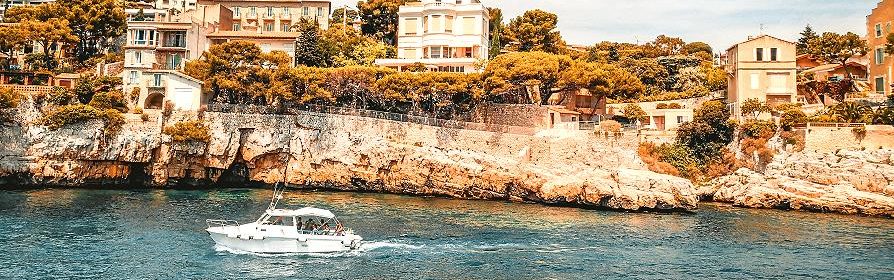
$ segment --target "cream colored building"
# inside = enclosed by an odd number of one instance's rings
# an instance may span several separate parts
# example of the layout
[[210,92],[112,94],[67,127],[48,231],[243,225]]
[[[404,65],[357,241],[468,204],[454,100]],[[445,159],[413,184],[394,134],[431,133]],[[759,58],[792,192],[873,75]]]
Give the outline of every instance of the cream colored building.
[[795,102],[797,95],[797,83],[796,51],[794,43],[766,35],[762,35],[730,47],[726,53],[728,61],[726,67],[728,75],[728,92],[727,101],[734,116],[741,118],[741,104],[748,99],[757,99],[771,106],[778,104]]
[[399,25],[397,33],[397,59],[378,59],[375,64],[404,71],[409,66],[421,63],[432,71],[453,72],[477,72],[481,70],[474,68],[477,62],[487,60],[489,51],[489,15],[485,7],[477,0],[424,0],[417,2],[411,2],[399,8]]
[[327,0],[199,0],[199,5],[212,5],[219,4],[233,12],[233,26],[226,30],[237,31],[248,30],[264,32],[289,32],[291,26],[296,25],[303,18],[317,22],[323,30],[328,28],[331,11],[331,1]]
[[199,0],[199,7],[219,5],[231,12],[231,21],[228,26],[224,26],[204,35],[212,45],[238,40],[243,40],[253,42],[258,45],[263,52],[280,51],[287,53],[293,60],[296,44],[296,40],[300,36],[300,32],[293,32],[292,26],[296,25],[304,18],[318,23],[321,29],[328,29],[331,10],[331,2],[327,0]]
[[165,102],[170,101],[176,110],[198,110],[205,99],[202,94],[201,82],[185,75],[179,71],[188,60],[198,58],[206,48],[207,43],[204,37],[200,35],[209,27],[193,19],[195,10],[185,12],[173,11],[169,9],[143,9],[143,18],[139,19],[136,15],[140,10],[128,9],[128,26],[124,48],[124,66],[121,74],[125,93],[137,93],[138,98],[132,106],[148,109],[162,109]]

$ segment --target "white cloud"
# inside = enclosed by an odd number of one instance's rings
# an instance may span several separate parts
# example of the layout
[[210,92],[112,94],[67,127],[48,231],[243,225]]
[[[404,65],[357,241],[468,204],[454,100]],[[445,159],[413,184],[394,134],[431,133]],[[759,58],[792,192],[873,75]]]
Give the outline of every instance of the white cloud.
[[[809,23],[816,31],[853,32],[862,35],[866,34],[865,18],[879,0],[664,0],[481,0],[486,6],[502,8],[506,21],[531,9],[540,9],[555,13],[559,16],[559,28],[566,40],[574,44],[591,44],[601,41],[645,42],[661,34],[681,37],[687,41],[705,41],[720,51],[752,35],[759,34],[763,23],[765,33],[785,39],[796,40],[800,31]],[[335,0],[332,6],[354,5],[357,1]]]

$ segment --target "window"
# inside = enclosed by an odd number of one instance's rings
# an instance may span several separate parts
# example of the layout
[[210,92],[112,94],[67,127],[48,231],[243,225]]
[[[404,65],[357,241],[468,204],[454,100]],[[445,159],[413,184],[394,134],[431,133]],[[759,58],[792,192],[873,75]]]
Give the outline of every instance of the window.
[[878,38],[882,37],[882,28],[880,23],[875,25],[875,32],[876,38]]
[[463,34],[466,35],[474,35],[475,33],[475,22],[476,22],[474,17],[464,17],[462,18],[463,30]]
[[318,7],[317,10],[317,17],[323,17],[323,9],[322,7]]
[[682,123],[686,122],[686,118],[683,116],[677,116],[677,122],[678,124],[682,124]]
[[876,48],[875,51],[875,60],[876,64],[883,64],[884,62],[884,55],[885,57],[884,49],[882,48]]
[[250,10],[249,17],[256,17],[257,13],[255,12],[257,12],[257,8],[255,7],[251,7]]
[[452,16],[447,16],[446,19],[445,32],[450,33],[454,32],[453,31],[454,23],[454,17]]
[[272,17],[274,16],[273,7],[268,6],[267,9],[267,15],[268,17]]
[[291,29],[289,24],[287,23],[282,23],[281,26],[281,31],[284,32],[289,32],[290,30]]
[[137,64],[141,64],[142,62],[142,52],[140,51],[136,51],[135,53],[134,51],[134,56],[133,63]]
[[136,71],[130,71],[129,74],[129,82],[130,84],[134,84],[137,83],[138,76],[138,72]]
[[233,29],[231,30],[236,31],[241,31],[241,24],[239,23],[234,23],[233,25]]
[[751,89],[756,90],[760,88],[760,74],[758,73],[753,73],[750,75],[751,81]]
[[431,31],[435,33],[442,32],[443,32],[442,24],[440,15],[435,15],[431,16]]
[[442,48],[443,47],[437,46],[430,48],[430,57],[433,58],[441,58]]
[[469,47],[465,48],[465,57],[468,58],[472,58],[473,56],[473,48]]
[[268,31],[274,31],[274,24],[272,23],[265,23],[264,25],[265,29],[263,30]]
[[788,78],[788,74],[774,74],[770,73],[772,74],[768,74],[769,81],[769,85],[766,93],[789,93],[787,86]]
[[406,18],[404,21],[404,35],[416,35],[417,33],[418,19],[416,18]]
[[235,7],[233,8],[234,16],[235,17],[240,17],[241,15],[241,11],[240,7]]
[[763,48],[756,48],[755,53],[755,61],[764,61],[763,58]]
[[133,40],[132,44],[137,45],[155,45],[155,38],[156,34],[154,30],[134,30],[133,35]]
[[778,61],[778,56],[777,58],[778,50],[777,48],[771,48],[770,51],[770,61]]
[[154,74],[153,77],[153,86],[158,87],[159,87],[162,85],[161,78],[162,80],[162,75],[160,74]]
[[877,94],[884,94],[885,92],[885,80],[884,76],[880,76],[875,78],[875,90]]
[[280,13],[284,16],[288,16],[290,14],[289,9],[288,7],[282,7],[282,12]]
[[177,70],[180,66],[180,64],[182,60],[181,55],[177,53],[173,54],[168,57],[168,65],[167,69],[170,70]]
[[424,16],[426,17],[423,17],[422,21],[424,33],[428,33],[428,16]]
[[308,16],[309,14],[309,7],[303,7],[303,14],[304,16]]

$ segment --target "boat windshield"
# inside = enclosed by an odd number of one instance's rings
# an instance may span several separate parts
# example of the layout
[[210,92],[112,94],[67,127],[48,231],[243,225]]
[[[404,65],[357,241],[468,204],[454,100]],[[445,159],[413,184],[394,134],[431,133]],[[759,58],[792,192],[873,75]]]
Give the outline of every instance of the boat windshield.
[[277,216],[268,216],[263,220],[261,224],[266,225],[291,226],[295,225],[294,224],[294,222],[293,217]]

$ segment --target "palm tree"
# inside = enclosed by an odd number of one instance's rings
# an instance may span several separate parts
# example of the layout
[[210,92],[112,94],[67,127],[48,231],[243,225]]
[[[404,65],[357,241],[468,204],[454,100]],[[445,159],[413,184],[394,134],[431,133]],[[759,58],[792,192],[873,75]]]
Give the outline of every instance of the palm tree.
[[868,106],[854,102],[850,101],[846,101],[838,104],[832,109],[832,113],[836,116],[840,117],[844,121],[851,123],[854,123],[864,121],[867,117],[871,117],[872,113],[872,109]]

